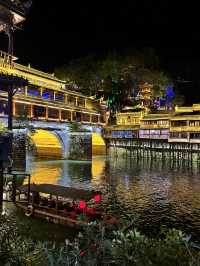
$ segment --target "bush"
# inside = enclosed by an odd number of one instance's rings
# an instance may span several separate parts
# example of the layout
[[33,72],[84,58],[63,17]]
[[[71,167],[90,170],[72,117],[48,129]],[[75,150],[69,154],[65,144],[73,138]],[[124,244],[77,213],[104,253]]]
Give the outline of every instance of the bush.
[[59,245],[54,243],[46,242],[33,242],[32,240],[26,239],[20,235],[15,222],[9,220],[7,216],[1,216],[0,221],[0,265],[39,265],[43,266],[47,265],[56,266],[104,266],[108,265],[119,266],[125,266],[129,265],[140,266],[199,266],[200,264],[200,256],[198,249],[194,249],[193,245],[189,240],[181,231],[173,229],[167,231],[163,231],[159,237],[153,238],[148,237],[142,234],[133,226],[129,229],[125,228],[118,230],[112,230],[104,226],[104,224],[97,224],[91,223],[83,232],[78,234],[77,238],[72,242],[66,239],[65,243]]
[[100,225],[96,227],[89,226],[83,234],[80,234],[78,238],[72,243],[67,242],[65,246],[61,248],[54,247],[55,245],[50,248],[46,246],[46,251],[51,261],[51,265],[59,265],[102,266],[107,265],[120,266],[125,265],[146,266],[150,265],[161,266],[195,266],[200,265],[200,257],[198,252],[193,249],[184,234],[180,231],[173,229],[165,233],[162,238],[149,238],[139,232],[133,228],[126,232],[122,230],[116,231],[108,231]]

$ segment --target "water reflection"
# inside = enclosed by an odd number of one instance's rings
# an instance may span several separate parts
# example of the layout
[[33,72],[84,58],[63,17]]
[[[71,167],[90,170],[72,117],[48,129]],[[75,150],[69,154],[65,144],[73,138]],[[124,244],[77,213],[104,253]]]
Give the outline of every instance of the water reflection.
[[185,160],[180,161],[170,160],[167,157],[163,159],[156,158],[138,158],[119,150],[117,154],[111,150],[108,157],[99,156],[93,158],[92,162],[70,161],[37,161],[29,160],[29,167],[32,177],[32,182],[37,183],[43,183],[60,184],[66,186],[97,189],[107,184],[113,184],[118,197],[125,209],[140,213],[140,226],[148,232],[157,232],[159,227],[164,225],[184,229],[186,232],[191,233],[196,237],[200,236],[200,175],[199,177],[200,167],[197,161],[193,162]]
[[[27,172],[31,172],[31,182],[37,184],[45,183],[54,184],[59,184],[65,186],[90,187],[92,182],[97,183],[101,182],[100,177],[104,174],[106,161],[106,157],[100,156],[98,157],[93,157],[93,161],[68,161],[61,160],[51,161],[34,161],[34,159],[30,157],[27,164]],[[23,183],[27,183],[26,179]]]
[[124,208],[130,209],[139,213],[141,226],[148,231],[152,231],[157,232],[158,228],[163,225],[185,229],[189,233],[191,233],[197,237],[200,237],[200,196],[199,198],[200,188],[199,162],[195,161],[193,163],[186,161],[173,161],[166,158],[163,160],[152,158],[141,158],[126,156],[122,153],[119,152],[117,156],[112,157],[112,160],[109,160],[106,175],[110,183],[113,183],[120,201],[124,204]]

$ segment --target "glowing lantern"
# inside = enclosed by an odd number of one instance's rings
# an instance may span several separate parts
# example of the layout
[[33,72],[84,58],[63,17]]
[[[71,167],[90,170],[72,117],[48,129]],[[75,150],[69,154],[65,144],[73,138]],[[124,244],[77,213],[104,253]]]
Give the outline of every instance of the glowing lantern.
[[98,194],[94,196],[94,199],[96,203],[99,203],[101,200],[101,195]]
[[86,202],[84,200],[80,200],[79,203],[79,208],[81,209],[85,209],[86,207]]

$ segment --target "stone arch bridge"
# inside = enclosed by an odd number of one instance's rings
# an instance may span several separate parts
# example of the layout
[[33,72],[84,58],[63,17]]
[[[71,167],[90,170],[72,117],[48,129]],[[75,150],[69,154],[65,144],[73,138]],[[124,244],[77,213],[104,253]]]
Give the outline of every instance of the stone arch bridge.
[[[84,133],[78,132],[74,132],[72,133],[66,130],[64,131],[60,130],[56,130],[52,131],[43,129],[37,129],[33,134],[29,134],[31,141],[34,146],[34,153],[37,157],[44,158],[62,159],[66,159],[70,158],[70,152],[72,148],[74,149],[72,142],[72,138],[76,135],[76,143],[78,151],[78,155],[81,154],[81,150],[84,150],[87,154],[87,147],[79,147],[79,142],[83,140],[83,145],[88,146],[88,151],[87,158],[89,159],[91,155],[100,155],[105,154],[105,144],[100,132],[88,132]],[[77,159],[81,159],[78,156]]]

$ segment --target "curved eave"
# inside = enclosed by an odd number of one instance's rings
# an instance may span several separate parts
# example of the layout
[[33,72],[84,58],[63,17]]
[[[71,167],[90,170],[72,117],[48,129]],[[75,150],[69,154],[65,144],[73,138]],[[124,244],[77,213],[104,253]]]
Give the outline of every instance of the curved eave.
[[[16,25],[24,21],[25,19],[25,14],[23,10],[23,9],[20,8],[14,5],[10,4],[9,5],[7,1],[2,1],[0,0],[0,7],[4,8],[6,10],[10,11],[11,13],[14,17],[14,25]],[[0,32],[2,32],[4,28],[4,25],[6,25],[2,22],[0,22]]]

